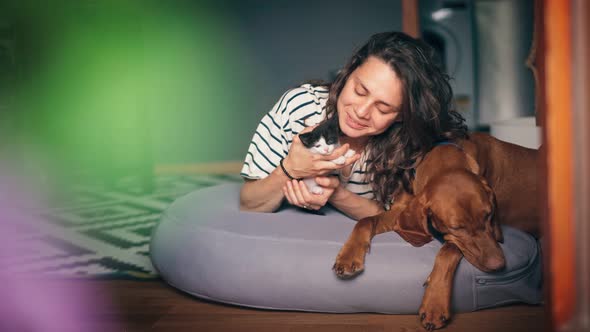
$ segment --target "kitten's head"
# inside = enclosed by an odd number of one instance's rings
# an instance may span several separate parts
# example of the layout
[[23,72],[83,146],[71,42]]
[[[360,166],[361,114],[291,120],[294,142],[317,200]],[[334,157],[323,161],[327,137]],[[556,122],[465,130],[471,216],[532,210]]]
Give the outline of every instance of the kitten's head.
[[327,142],[326,138],[320,136],[315,142],[308,142],[307,144],[303,143],[312,153],[317,154],[327,155],[331,154],[334,150],[336,145],[335,143],[331,143],[331,144]]
[[304,146],[314,153],[325,155],[331,154],[338,145],[339,129],[337,122],[328,120],[323,122],[320,124],[310,132],[300,134],[299,137]]

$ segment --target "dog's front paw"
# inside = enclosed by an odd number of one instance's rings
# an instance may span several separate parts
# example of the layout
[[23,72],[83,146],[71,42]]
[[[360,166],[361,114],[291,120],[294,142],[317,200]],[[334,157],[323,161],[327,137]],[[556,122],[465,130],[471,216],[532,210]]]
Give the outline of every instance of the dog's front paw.
[[332,269],[339,278],[346,279],[352,278],[364,271],[364,263],[365,255],[368,250],[368,246],[364,247],[360,246],[351,246],[345,245],[340,251],[332,268]]
[[448,323],[451,317],[451,313],[447,301],[439,296],[438,298],[435,296],[428,296],[428,290],[427,290],[421,306],[419,310],[419,317],[422,325],[427,331],[431,331],[435,329],[439,329],[445,327]]

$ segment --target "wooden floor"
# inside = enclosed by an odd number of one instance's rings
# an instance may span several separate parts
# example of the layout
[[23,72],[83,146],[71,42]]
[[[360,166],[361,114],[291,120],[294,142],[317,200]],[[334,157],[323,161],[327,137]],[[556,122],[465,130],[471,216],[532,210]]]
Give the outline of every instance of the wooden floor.
[[[285,331],[296,332],[333,331],[337,332],[358,331],[424,331],[419,324],[417,316],[413,315],[355,314],[331,314],[259,310],[220,304],[197,299],[179,292],[160,281],[79,281],[99,288],[104,295],[110,299],[111,305],[104,308],[97,308],[89,324],[100,331],[123,331],[127,332],[160,331],[243,331],[270,332]],[[451,325],[442,331],[479,332],[548,331],[546,315],[542,306],[513,305],[505,307],[455,315]]]

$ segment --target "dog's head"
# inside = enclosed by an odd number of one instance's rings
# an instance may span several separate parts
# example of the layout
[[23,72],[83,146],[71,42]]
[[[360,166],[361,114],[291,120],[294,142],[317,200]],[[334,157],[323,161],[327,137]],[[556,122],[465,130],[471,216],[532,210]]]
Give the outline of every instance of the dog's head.
[[504,241],[501,229],[495,218],[494,213],[496,205],[494,193],[485,180],[481,177],[466,170],[453,170],[445,173],[429,181],[422,192],[411,200],[406,209],[402,212],[394,229],[399,235],[414,246],[421,246],[431,241],[436,233],[440,233],[446,241],[453,243],[459,247],[466,259],[480,270],[489,272],[501,269],[505,266],[505,258],[502,250],[498,243]]

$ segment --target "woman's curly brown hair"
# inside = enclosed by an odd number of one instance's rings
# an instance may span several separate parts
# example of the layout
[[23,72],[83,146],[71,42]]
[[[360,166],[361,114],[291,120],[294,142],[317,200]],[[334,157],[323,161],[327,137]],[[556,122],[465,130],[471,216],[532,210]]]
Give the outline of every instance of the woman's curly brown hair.
[[359,48],[330,85],[329,97],[326,106],[327,120],[336,121],[338,116],[336,107],[338,98],[351,73],[372,56],[380,59],[391,66],[402,82],[403,89],[402,93],[403,97],[400,113],[394,123],[384,132],[376,136],[372,136],[369,141],[367,173],[374,191],[378,200],[386,205],[402,189],[411,193],[411,182],[413,178],[413,170],[423,157],[437,142],[467,137],[467,129],[464,118],[452,109],[452,89],[449,83],[449,76],[438,66],[434,49],[424,42],[400,32],[386,32],[373,35],[365,45]]

